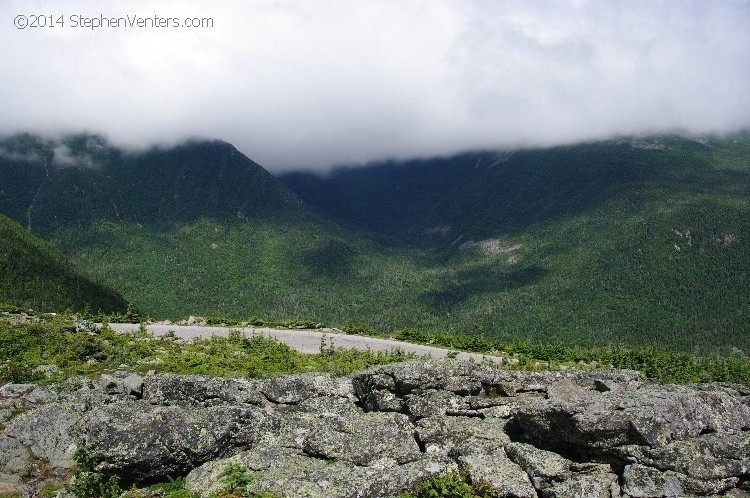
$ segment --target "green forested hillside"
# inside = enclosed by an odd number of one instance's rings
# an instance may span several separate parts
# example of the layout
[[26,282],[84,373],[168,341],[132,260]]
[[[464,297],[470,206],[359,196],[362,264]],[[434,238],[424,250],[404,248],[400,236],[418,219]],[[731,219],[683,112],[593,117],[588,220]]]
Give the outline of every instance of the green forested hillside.
[[362,168],[340,169],[324,177],[296,173],[281,177],[298,195],[325,214],[370,231],[407,240],[429,250],[438,266],[432,289],[422,293],[423,303],[448,322],[477,323],[499,335],[570,341],[627,341],[678,344],[703,351],[715,344],[730,344],[746,349],[750,340],[750,170],[750,138],[746,135],[698,141],[674,136],[621,140],[539,150],[466,154],[446,159],[377,164]]
[[[750,352],[750,189],[750,139],[744,135],[705,143],[678,137],[651,137],[509,153],[474,153],[443,159],[381,164],[354,170],[340,170],[323,179],[302,173],[282,177],[296,195],[256,164],[223,142],[191,142],[175,148],[127,153],[111,147],[97,137],[78,136],[56,143],[25,136],[0,143],[12,160],[0,160],[4,180],[20,187],[0,199],[0,208],[55,243],[91,277],[117,288],[144,313],[170,319],[195,314],[278,319],[303,318],[340,326],[350,322],[385,332],[412,327],[447,333],[482,332],[497,339],[555,341],[581,345],[652,344],[704,353],[735,348]],[[67,164],[59,164],[62,144]]]
[[26,232],[21,226],[0,214],[0,302],[3,302],[44,311],[58,311],[67,309],[112,312],[125,312],[128,303],[113,290],[91,281],[74,268],[58,250]]
[[468,153],[448,158],[376,163],[360,167],[341,167],[326,175],[302,172],[283,174],[280,179],[301,198],[322,212],[356,226],[434,247],[450,243],[521,233],[532,227],[590,213],[614,200],[623,200],[630,212],[639,212],[645,203],[658,199],[667,202],[672,198],[708,194],[744,199],[750,192],[750,138],[746,135],[697,141],[676,136],[662,136],[645,139],[623,139],[544,149]]

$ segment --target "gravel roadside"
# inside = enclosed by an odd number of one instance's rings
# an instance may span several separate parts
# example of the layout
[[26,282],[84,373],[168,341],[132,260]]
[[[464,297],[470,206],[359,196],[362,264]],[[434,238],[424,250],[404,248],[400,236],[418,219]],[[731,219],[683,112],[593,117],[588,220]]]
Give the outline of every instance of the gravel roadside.
[[[283,329],[255,327],[236,328],[234,327],[150,324],[145,326],[147,331],[157,337],[173,332],[176,337],[186,340],[215,336],[228,337],[231,331],[237,331],[249,337],[254,335],[272,338],[302,353],[312,354],[320,352],[321,343],[324,341],[327,346],[346,349],[369,350],[373,352],[384,352],[397,349],[422,356],[429,356],[437,359],[455,355],[458,359],[466,361],[472,360],[476,361],[489,360],[496,362],[503,361],[500,357],[475,353],[457,352],[453,350],[393,340],[346,334],[336,329]],[[110,323],[109,328],[120,333],[131,333],[139,330],[140,324],[118,323]]]

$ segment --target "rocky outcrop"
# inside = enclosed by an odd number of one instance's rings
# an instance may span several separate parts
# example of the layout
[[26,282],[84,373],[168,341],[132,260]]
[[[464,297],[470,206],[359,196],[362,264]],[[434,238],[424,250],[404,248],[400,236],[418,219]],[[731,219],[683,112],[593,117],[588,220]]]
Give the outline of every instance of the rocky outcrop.
[[25,492],[29,474],[44,472],[37,480],[62,479],[71,471],[75,446],[82,447],[101,473],[119,475],[125,484],[143,484],[185,474],[187,486],[205,497],[222,486],[221,474],[229,464],[242,464],[254,474],[250,490],[292,497],[389,497],[413,488],[427,476],[456,468],[500,497],[634,497],[750,496],[750,389],[727,385],[654,385],[635,372],[613,370],[536,372],[506,371],[493,366],[446,360],[437,362],[413,362],[377,367],[342,379],[323,374],[292,375],[266,381],[158,374],[138,375],[124,373],[102,376],[100,382],[74,381],[55,391],[30,385],[0,386],[0,488]]

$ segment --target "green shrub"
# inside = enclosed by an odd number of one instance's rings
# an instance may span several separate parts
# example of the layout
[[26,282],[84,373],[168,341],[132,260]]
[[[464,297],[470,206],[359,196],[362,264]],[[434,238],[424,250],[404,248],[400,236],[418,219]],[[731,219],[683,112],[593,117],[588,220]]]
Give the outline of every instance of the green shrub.
[[245,466],[239,464],[229,463],[225,468],[220,475],[220,479],[224,486],[222,489],[212,494],[212,498],[274,498],[273,494],[252,492],[247,489],[256,478]]
[[95,471],[95,460],[90,456],[82,445],[78,444],[74,453],[73,457],[76,464],[70,484],[67,486],[67,490],[77,498],[118,498],[122,492],[118,476],[106,476],[102,473]]
[[0,364],[0,381],[4,379],[12,383],[21,383],[36,380],[36,378],[31,367],[27,364],[21,361],[11,359],[6,361],[2,364]]
[[77,498],[118,498],[122,492],[119,483],[119,479],[115,476],[111,476],[107,477],[103,474],[98,472],[80,471],[75,471],[71,481],[66,489]]
[[159,492],[163,498],[198,498],[198,494],[185,488],[184,478],[180,477],[176,479],[168,478],[167,482],[155,484],[149,487],[148,490]]
[[493,489],[485,483],[478,483],[470,484],[468,474],[464,472],[455,470],[450,470],[438,474],[427,477],[418,485],[414,493],[404,493],[398,498],[491,498],[495,495]]

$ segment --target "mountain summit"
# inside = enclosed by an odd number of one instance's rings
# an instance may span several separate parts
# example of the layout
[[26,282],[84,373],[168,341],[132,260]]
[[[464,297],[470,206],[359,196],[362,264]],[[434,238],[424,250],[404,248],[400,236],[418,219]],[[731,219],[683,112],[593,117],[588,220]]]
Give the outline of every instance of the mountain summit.
[[58,141],[45,140],[29,135],[17,135],[0,141],[0,172],[9,184],[0,195],[0,209],[35,232],[47,235],[64,226],[97,220],[125,220],[173,227],[201,217],[220,219],[232,218],[263,218],[285,212],[294,212],[300,204],[296,197],[268,172],[224,141],[190,141],[173,148],[154,148],[140,152],[128,152],[108,146],[105,140],[95,135],[74,135]]

